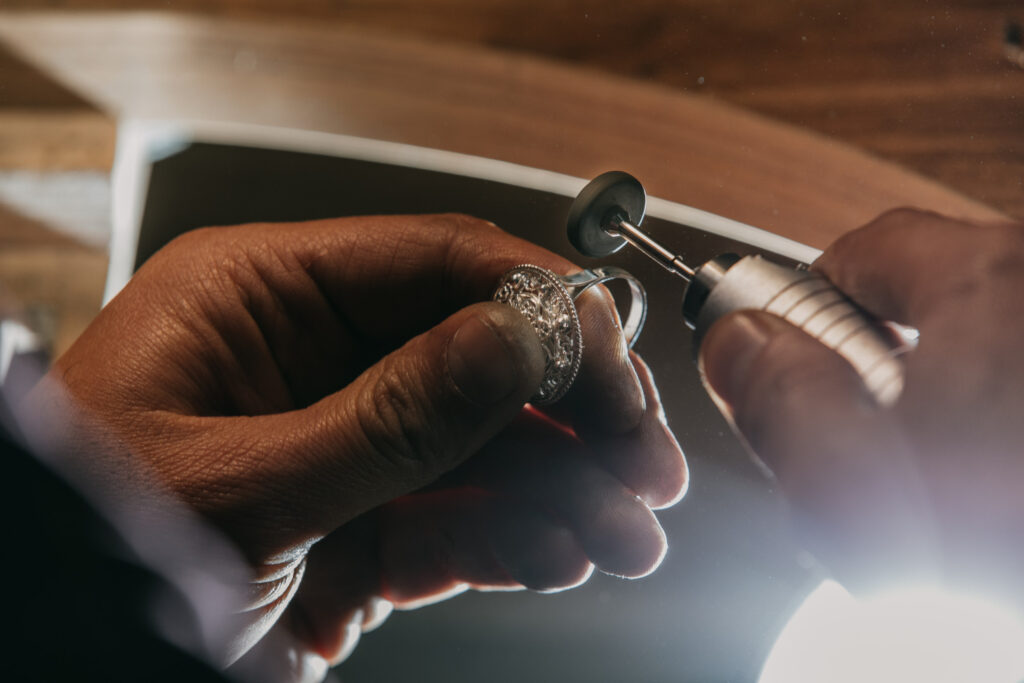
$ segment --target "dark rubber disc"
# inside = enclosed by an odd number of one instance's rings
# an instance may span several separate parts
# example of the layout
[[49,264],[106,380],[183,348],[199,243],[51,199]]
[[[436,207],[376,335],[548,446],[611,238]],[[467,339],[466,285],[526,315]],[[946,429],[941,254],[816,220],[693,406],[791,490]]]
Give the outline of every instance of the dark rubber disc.
[[583,255],[596,258],[607,256],[621,249],[627,243],[623,238],[609,234],[603,228],[614,214],[638,226],[643,220],[646,201],[645,190],[638,180],[625,172],[609,171],[595,178],[584,187],[572,204],[567,221],[567,231],[570,242]]

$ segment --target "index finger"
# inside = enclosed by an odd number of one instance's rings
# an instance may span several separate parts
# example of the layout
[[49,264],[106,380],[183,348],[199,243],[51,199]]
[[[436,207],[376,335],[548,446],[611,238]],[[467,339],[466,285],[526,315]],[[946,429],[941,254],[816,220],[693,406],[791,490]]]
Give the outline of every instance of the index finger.
[[[360,334],[373,337],[386,344],[397,343],[426,329],[457,310],[477,301],[490,299],[501,276],[513,266],[532,263],[564,276],[581,270],[578,266],[548,250],[509,234],[490,223],[463,215],[433,215],[429,216],[381,216],[328,220],[288,226],[265,226],[275,248],[300,260],[333,305]],[[602,425],[608,433],[622,433],[638,426],[645,407],[644,392],[630,359],[612,299],[603,288],[593,288],[577,301],[585,349],[576,391],[569,392],[563,407],[570,422]]]
[[915,209],[898,209],[884,214],[865,226],[846,234],[829,247],[813,266],[868,311],[881,318],[920,327],[936,309],[947,306],[950,298],[970,293],[977,288],[979,281],[1010,269],[1019,271],[1024,264],[1024,230],[1012,224],[977,224]]

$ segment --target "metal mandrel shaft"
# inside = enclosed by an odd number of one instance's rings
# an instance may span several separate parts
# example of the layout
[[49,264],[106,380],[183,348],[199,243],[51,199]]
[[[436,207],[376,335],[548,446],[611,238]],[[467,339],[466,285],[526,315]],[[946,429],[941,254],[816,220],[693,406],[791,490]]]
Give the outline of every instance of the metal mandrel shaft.
[[681,257],[665,247],[628,221],[621,219],[614,219],[603,227],[610,234],[621,237],[647,256],[669,271],[688,282],[695,276],[695,270],[686,264]]

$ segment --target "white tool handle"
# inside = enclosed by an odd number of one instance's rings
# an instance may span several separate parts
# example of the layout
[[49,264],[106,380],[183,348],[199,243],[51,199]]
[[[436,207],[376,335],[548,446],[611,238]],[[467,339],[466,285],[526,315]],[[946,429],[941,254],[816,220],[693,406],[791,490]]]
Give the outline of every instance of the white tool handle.
[[900,397],[904,383],[904,367],[900,355],[908,349],[891,330],[868,315],[823,277],[809,271],[792,269],[766,260],[758,256],[749,256],[732,265],[712,290],[701,308],[695,327],[697,344],[716,320],[730,312],[742,309],[760,309],[783,318],[837,352],[849,362],[863,379],[865,385],[880,405],[890,406]]

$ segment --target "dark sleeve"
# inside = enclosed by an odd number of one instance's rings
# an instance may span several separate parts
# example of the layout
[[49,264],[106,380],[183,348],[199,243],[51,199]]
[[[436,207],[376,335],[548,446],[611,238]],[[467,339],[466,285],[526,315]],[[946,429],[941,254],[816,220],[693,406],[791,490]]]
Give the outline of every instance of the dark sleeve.
[[0,573],[4,619],[3,654],[0,658],[0,681],[226,681],[221,673],[161,638],[156,615],[170,610],[187,620],[188,603],[165,582],[138,562],[116,531],[81,496],[0,428],[0,488],[4,537]]

